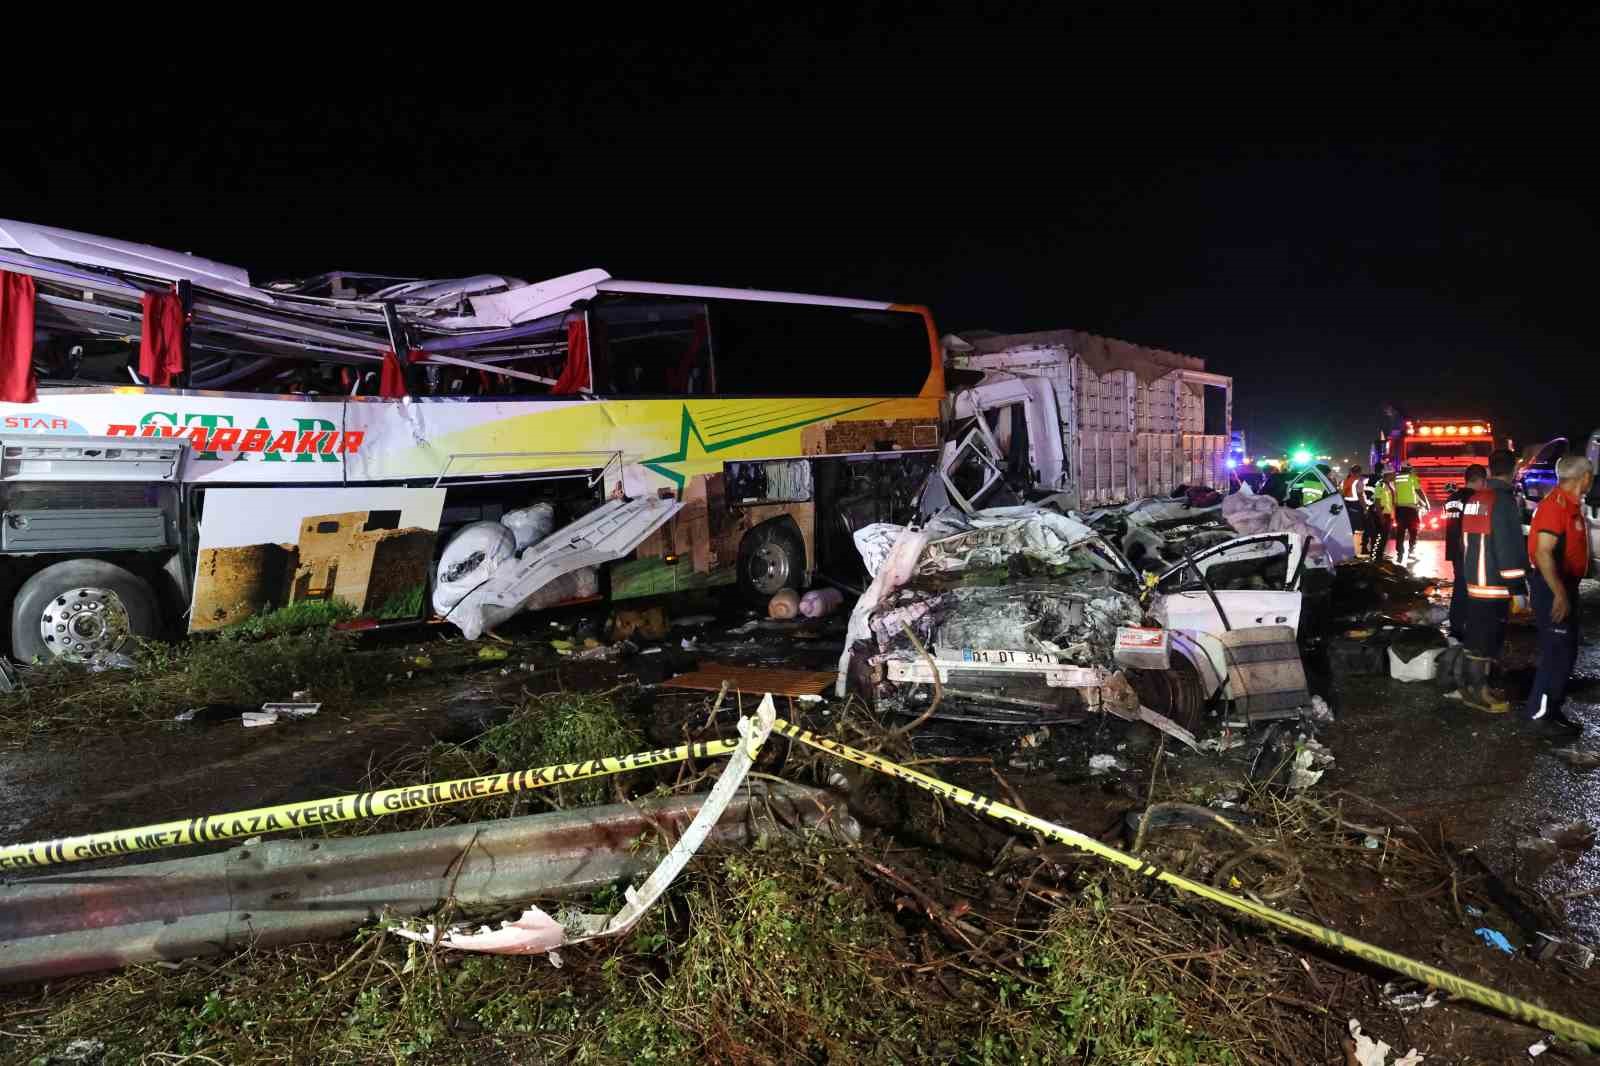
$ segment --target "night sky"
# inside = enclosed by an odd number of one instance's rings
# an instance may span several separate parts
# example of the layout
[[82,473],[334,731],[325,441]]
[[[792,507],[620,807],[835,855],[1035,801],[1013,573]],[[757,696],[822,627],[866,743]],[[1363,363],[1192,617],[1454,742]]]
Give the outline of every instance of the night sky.
[[257,281],[341,269],[428,276],[500,271],[532,279],[597,265],[623,277],[802,290],[931,304],[943,331],[1078,328],[1200,355],[1236,379],[1235,424],[1264,444],[1314,443],[1344,453],[1368,438],[1385,399],[1417,415],[1489,417],[1520,442],[1600,427],[1594,336],[1597,174],[1593,108],[1596,23],[1589,6],[1486,6],[1444,14],[1390,5],[1329,16],[1268,5],[1179,15],[1157,9],[992,5],[989,11],[862,6],[786,21],[757,6],[639,21],[623,5],[578,5],[561,24],[488,6],[396,14],[392,36],[315,27],[294,35],[288,8],[262,17],[272,28],[141,35],[104,25],[95,43],[35,41],[33,65],[8,52],[0,214],[180,248],[249,267]]

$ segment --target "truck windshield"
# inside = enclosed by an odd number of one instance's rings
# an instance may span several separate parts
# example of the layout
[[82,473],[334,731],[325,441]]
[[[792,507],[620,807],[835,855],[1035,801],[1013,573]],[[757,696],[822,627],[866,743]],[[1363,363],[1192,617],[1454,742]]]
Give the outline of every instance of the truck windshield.
[[1455,458],[1465,456],[1487,457],[1492,452],[1492,443],[1487,441],[1408,441],[1405,450],[1407,458],[1413,459],[1424,458]]

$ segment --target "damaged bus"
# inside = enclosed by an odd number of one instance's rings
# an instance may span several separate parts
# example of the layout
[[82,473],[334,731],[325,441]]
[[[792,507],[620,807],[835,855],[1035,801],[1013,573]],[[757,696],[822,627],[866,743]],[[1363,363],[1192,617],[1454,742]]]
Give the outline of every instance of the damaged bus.
[[[754,602],[805,584],[818,572],[855,573],[854,530],[872,522],[907,521],[937,452],[944,383],[938,338],[926,308],[884,302],[619,280],[595,269],[534,283],[497,274],[433,281],[339,272],[258,287],[243,269],[161,248],[0,219],[0,542],[10,653],[19,660],[92,660],[134,635],[215,631],[290,606],[361,625],[442,616],[473,637],[559,588],[562,599],[625,598],[734,583]],[[448,550],[464,529],[503,528],[481,552]]]

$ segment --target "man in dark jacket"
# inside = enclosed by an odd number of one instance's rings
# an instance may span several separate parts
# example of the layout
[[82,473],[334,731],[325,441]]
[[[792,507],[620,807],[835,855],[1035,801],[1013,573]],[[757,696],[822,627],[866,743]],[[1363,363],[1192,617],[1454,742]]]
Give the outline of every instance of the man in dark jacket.
[[1449,496],[1443,506],[1445,518],[1445,554],[1452,567],[1454,582],[1449,615],[1449,629],[1451,637],[1464,641],[1466,637],[1465,618],[1468,598],[1465,571],[1462,561],[1462,544],[1461,523],[1463,506],[1477,491],[1485,486],[1487,475],[1486,467],[1474,463],[1466,469],[1464,485]]
[[1462,543],[1461,566],[1466,578],[1467,676],[1462,690],[1465,703],[1479,710],[1497,714],[1508,712],[1510,703],[1490,691],[1489,682],[1494,661],[1502,652],[1512,596],[1526,595],[1527,554],[1519,507],[1509,480],[1516,461],[1512,452],[1501,449],[1489,457],[1489,480],[1463,504],[1461,524]]

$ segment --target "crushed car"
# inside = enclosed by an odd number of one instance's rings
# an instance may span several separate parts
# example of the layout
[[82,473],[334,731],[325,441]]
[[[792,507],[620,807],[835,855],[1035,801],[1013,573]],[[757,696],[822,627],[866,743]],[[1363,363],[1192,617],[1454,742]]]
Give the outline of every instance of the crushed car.
[[[1225,702],[1246,723],[1296,715],[1310,703],[1297,640],[1308,603],[1324,598],[1331,585],[1332,556],[1320,535],[1268,497],[1232,504],[1158,499],[1084,515],[1063,512],[1047,502],[970,510],[950,506],[919,529],[879,524],[857,531],[857,543],[873,580],[852,614],[840,668],[839,693],[853,692],[886,715],[1027,726],[1083,722],[1102,712],[1193,733]],[[1137,566],[1128,556],[1129,543],[1142,548]]]

